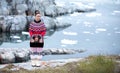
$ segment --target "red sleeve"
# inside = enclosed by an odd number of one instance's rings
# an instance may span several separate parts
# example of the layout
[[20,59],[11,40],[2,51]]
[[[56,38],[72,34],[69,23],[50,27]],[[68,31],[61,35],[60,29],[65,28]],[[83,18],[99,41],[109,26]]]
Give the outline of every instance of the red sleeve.
[[45,36],[47,28],[46,28],[44,24],[44,27],[41,33],[40,33],[42,36],[43,38]]
[[42,33],[41,31],[41,35],[44,36],[45,36],[46,32],[46,31],[45,29]]
[[31,29],[29,25],[29,30],[30,38],[33,34],[33,31],[32,33]]
[[29,30],[30,38],[33,34],[32,31]]

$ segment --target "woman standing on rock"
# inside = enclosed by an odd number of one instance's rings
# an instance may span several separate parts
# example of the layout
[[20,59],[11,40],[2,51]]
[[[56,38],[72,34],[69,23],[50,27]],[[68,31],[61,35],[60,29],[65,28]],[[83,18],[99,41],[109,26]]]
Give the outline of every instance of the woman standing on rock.
[[34,21],[30,23],[29,30],[30,37],[30,41],[31,55],[30,53],[31,62],[32,66],[38,66],[39,67],[41,65],[40,60],[42,59],[42,55],[41,54],[44,44],[44,36],[46,32],[46,28],[42,19],[41,18],[40,12],[37,10],[35,10],[35,17]]

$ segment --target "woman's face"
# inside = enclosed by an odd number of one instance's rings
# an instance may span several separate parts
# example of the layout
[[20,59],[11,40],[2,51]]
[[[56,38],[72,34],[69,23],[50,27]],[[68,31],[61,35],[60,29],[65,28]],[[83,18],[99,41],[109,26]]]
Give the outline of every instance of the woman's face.
[[40,14],[36,14],[35,19],[37,21],[39,21],[41,17],[41,15]]

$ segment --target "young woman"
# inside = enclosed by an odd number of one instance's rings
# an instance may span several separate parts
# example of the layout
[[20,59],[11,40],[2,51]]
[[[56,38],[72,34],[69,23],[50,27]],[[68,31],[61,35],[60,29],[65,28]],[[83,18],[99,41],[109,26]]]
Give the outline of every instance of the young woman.
[[29,30],[30,37],[30,41],[31,55],[30,53],[31,62],[32,66],[38,66],[38,68],[41,64],[40,61],[42,57],[41,53],[44,45],[44,36],[46,32],[46,28],[42,19],[41,18],[40,12],[37,10],[35,12],[35,17],[34,21],[30,23]]

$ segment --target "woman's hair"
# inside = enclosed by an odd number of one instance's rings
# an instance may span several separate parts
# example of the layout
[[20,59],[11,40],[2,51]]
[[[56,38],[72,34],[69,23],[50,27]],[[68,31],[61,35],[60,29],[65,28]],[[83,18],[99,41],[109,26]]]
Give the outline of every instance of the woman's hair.
[[39,10],[35,10],[35,16],[38,14],[40,14],[40,11]]

